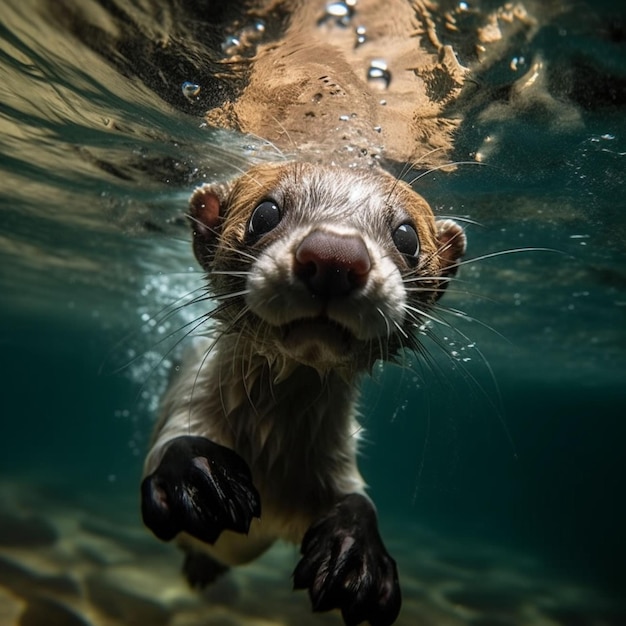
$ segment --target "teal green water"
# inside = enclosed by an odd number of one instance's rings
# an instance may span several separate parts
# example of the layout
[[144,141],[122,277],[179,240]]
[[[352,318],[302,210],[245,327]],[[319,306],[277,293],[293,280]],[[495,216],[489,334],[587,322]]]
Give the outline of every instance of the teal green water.
[[[461,540],[479,538],[536,555],[558,571],[617,593],[624,585],[625,540],[626,268],[626,75],[625,12],[617,4],[577,3],[577,9],[553,18],[528,41],[520,42],[517,55],[545,62],[552,101],[533,107],[474,110],[460,131],[459,161],[483,151],[486,167],[460,167],[453,175],[435,171],[415,184],[441,214],[466,217],[471,258],[524,246],[557,249],[500,256],[468,264],[445,305],[465,312],[469,318],[447,317],[451,327],[439,327],[440,345],[429,344],[432,361],[387,368],[364,383],[366,442],[361,466],[384,521],[413,520]],[[181,218],[189,190],[200,180],[233,174],[234,168],[265,156],[259,144],[202,128],[199,110],[177,99],[181,81],[172,84],[170,97],[156,97],[149,82],[122,71],[65,31],[64,21],[44,2],[4,4],[0,29],[0,336],[1,355],[0,462],[2,481],[62,485],[67,493],[87,491],[104,502],[120,493],[136,493],[157,400],[182,327],[193,316],[187,309],[177,310],[175,300],[201,285]],[[482,78],[495,86],[509,81],[510,54]]]

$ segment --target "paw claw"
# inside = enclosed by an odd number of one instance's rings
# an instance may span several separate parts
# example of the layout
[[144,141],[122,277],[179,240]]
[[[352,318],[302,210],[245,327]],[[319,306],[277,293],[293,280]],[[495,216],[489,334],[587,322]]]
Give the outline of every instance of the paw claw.
[[169,541],[175,537],[180,530],[175,520],[171,518],[169,508],[165,491],[158,481],[145,479],[142,483],[141,487],[142,497],[142,513],[144,520],[149,519],[153,520],[150,527],[158,538],[164,541]]
[[181,532],[186,532],[207,543],[214,543],[224,529],[247,534],[253,517],[259,517],[261,511],[259,494],[252,483],[250,471],[244,461],[233,451],[201,437],[179,437],[170,443],[158,468],[142,482],[142,513],[144,522],[158,538],[168,541]]
[[367,620],[373,626],[390,626],[397,618],[402,603],[395,561],[389,556],[378,533],[376,517],[372,504],[364,496],[353,494],[346,497],[326,516],[313,525],[305,535],[301,550],[303,556],[293,572],[294,589],[308,588],[313,610],[324,611],[340,608],[346,626],[355,626]]

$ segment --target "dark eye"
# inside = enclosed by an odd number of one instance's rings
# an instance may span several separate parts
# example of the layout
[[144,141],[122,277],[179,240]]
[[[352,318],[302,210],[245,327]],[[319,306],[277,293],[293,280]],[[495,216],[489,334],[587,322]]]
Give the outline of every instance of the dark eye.
[[281,212],[278,206],[274,201],[267,200],[260,203],[254,210],[250,218],[248,225],[248,234],[253,237],[259,237],[273,230],[279,223],[282,217]]
[[416,257],[419,252],[419,239],[415,228],[410,224],[401,224],[394,232],[392,236],[395,245],[400,253],[409,256]]

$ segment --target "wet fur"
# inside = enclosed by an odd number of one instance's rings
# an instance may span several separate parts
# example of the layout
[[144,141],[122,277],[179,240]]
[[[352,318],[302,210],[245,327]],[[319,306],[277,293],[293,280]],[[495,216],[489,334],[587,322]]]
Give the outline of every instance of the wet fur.
[[[207,274],[207,290],[215,301],[203,339],[199,338],[163,400],[161,415],[145,465],[142,498],[144,521],[160,539],[176,539],[187,553],[186,572],[192,585],[210,582],[228,566],[254,560],[278,538],[301,544],[302,557],[294,573],[295,588],[308,588],[314,610],[340,609],[348,626],[365,621],[382,626],[393,624],[401,606],[397,570],[378,533],[375,509],[368,497],[356,461],[361,429],[358,422],[358,391],[360,379],[379,360],[393,360],[404,349],[420,350],[416,334],[456,272],[466,247],[465,233],[453,220],[436,220],[427,202],[405,183],[371,163],[362,169],[319,164],[319,152],[310,160],[304,152],[301,160],[255,166],[233,181],[200,186],[191,197],[189,210],[195,255]],[[275,204],[280,218],[257,237],[252,226],[256,210],[265,203]],[[403,250],[395,235],[407,225],[415,231],[419,246],[413,255]],[[193,557],[200,551],[211,559]]]
[[[303,554],[294,578],[296,587],[308,587],[315,610],[341,608],[348,625],[368,618],[372,623],[392,624],[399,609],[400,597],[396,569],[378,534],[375,514],[356,464],[360,428],[357,417],[359,379],[379,359],[392,360],[403,347],[416,348],[415,332],[444,291],[466,248],[464,231],[452,220],[435,220],[428,204],[407,185],[382,171],[354,170],[294,162],[256,166],[231,184],[205,185],[195,191],[190,202],[195,254],[207,273],[209,291],[217,298],[213,328],[188,359],[164,400],[161,419],[146,464],[143,497],[144,520],[163,540],[176,536],[188,555],[199,549],[207,552],[220,564],[236,565],[257,557],[278,538],[302,544]],[[340,272],[346,269],[342,246],[356,246],[370,263],[364,278],[335,294],[316,291],[302,276],[297,252],[311,237],[332,249],[331,258]],[[259,237],[250,238],[252,218],[257,208],[270,201],[280,209],[279,222]],[[405,223],[415,228],[419,244],[414,256],[401,253],[393,235]],[[343,572],[344,565],[326,560],[346,546],[357,570]],[[346,592],[356,575],[367,581]],[[214,457],[227,457],[216,469]],[[250,473],[238,467],[240,458]],[[199,580],[195,566],[192,581]]]

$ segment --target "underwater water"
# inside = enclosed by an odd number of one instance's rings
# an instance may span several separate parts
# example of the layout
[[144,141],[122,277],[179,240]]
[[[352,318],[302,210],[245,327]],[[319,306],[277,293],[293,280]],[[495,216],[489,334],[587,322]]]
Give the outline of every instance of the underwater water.
[[[460,128],[456,159],[481,163],[423,175],[414,184],[439,213],[466,219],[470,261],[442,303],[451,310],[427,347],[430,358],[377,369],[363,387],[365,443],[360,464],[379,512],[384,537],[399,566],[405,604],[397,624],[546,625],[626,625],[624,561],[626,400],[626,10],[617,2],[565,2],[533,5],[540,23],[529,38],[518,41],[480,78],[495,88],[535,74],[537,88],[472,109]],[[142,463],[161,394],[180,345],[201,310],[183,306],[202,284],[183,215],[190,190],[201,181],[228,178],[245,166],[276,155],[259,140],[206,128],[201,112],[226,95],[209,57],[205,76],[192,72],[202,50],[176,60],[158,52],[167,34],[178,35],[162,2],[163,13],[138,3],[76,2],[5,1],[0,9],[0,368],[0,625],[89,624],[341,624],[339,615],[311,615],[307,595],[289,591],[298,548],[279,545],[258,562],[235,571],[202,596],[186,588],[179,574],[180,556],[141,527],[138,492]],[[144,20],[144,28],[129,29],[121,47],[121,16]],[[150,57],[134,57],[144,36]],[[201,99],[185,82],[204,86]],[[536,250],[491,256],[523,247]],[[208,28],[209,40],[224,33]],[[189,14],[195,3],[179,3]]]

